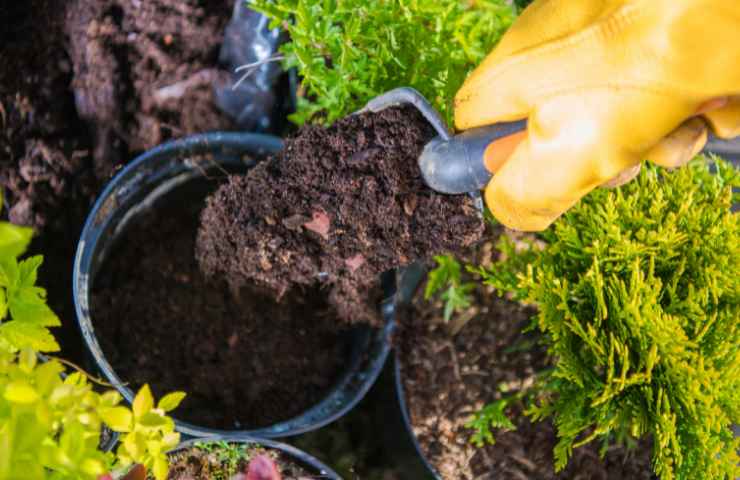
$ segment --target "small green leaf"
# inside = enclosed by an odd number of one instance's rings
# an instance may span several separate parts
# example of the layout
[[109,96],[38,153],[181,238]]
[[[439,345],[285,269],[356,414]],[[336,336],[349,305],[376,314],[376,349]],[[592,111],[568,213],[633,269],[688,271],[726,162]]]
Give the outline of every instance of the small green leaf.
[[128,432],[131,430],[133,422],[133,416],[131,412],[128,408],[121,406],[115,407],[107,407],[99,409],[99,413],[101,420],[113,430],[117,432]]
[[51,352],[58,351],[60,347],[48,329],[37,325],[24,323],[16,320],[0,324],[0,336],[10,343],[15,350],[29,347],[37,351],[44,352]]
[[150,411],[137,418],[137,423],[145,427],[154,428],[163,427],[167,424],[169,419],[166,417],[158,414],[153,411]]
[[17,226],[7,222],[0,222],[0,258],[10,257],[14,258],[25,252],[33,236],[33,229],[26,227]]
[[122,401],[122,396],[117,391],[113,390],[109,390],[100,396],[100,407],[112,407],[117,405]]
[[135,417],[139,418],[150,411],[153,407],[154,403],[151,391],[149,386],[146,383],[139,391],[136,396],[133,403],[133,412]]
[[38,400],[39,396],[36,390],[28,382],[21,380],[16,380],[9,383],[6,387],[4,393],[4,398],[10,402],[20,404],[30,404],[35,402]]
[[173,392],[164,396],[165,397],[161,398],[158,404],[158,408],[166,412],[171,411],[178,407],[186,395],[184,392],[178,392]]
[[18,361],[19,366],[25,373],[30,374],[34,369],[36,365],[37,361],[37,357],[36,353],[33,349],[26,347],[21,350],[19,354]]
[[6,317],[8,309],[6,291],[2,288],[0,288],[0,323]]
[[169,467],[167,456],[162,454],[155,458],[152,468],[152,473],[156,480],[166,480],[168,475]]

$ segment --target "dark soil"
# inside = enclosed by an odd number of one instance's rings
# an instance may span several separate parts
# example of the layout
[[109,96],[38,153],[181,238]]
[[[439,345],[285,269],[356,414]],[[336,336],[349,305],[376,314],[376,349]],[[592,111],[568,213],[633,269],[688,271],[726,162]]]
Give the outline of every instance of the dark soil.
[[175,201],[136,221],[124,234],[113,256],[105,263],[94,280],[91,315],[104,352],[120,377],[136,388],[145,382],[150,384],[157,395],[183,389],[188,395],[176,414],[177,418],[203,426],[227,429],[260,427],[293,417],[319,401],[338,378],[348,345],[328,307],[325,293],[315,288],[291,292],[279,303],[255,287],[245,286],[234,294],[223,281],[208,281],[200,272],[194,257],[194,244],[201,201],[189,194],[186,207]]
[[481,238],[483,223],[470,197],[436,194],[423,183],[416,161],[423,147],[435,134],[432,128],[414,108],[402,107],[344,118],[330,127],[306,126],[290,139],[281,153],[263,162],[244,176],[234,176],[207,201],[197,242],[197,255],[204,272],[210,276],[222,276],[235,286],[256,281],[269,287],[281,296],[293,285],[315,285],[321,272],[323,284],[331,287],[330,301],[337,309],[340,318],[352,322],[378,323],[377,298],[367,294],[377,286],[379,274],[394,267],[449,251],[456,252]]
[[[48,289],[50,305],[60,317],[64,326],[57,332],[65,357],[84,363],[83,346],[75,321],[71,283],[74,253],[84,219],[97,192],[117,168],[160,141],[200,131],[226,129],[232,124],[217,111],[210,88],[204,81],[208,76],[219,77],[217,57],[222,29],[230,17],[232,0],[32,0],[0,2],[0,184],[5,200],[2,215],[14,223],[32,226],[38,233],[31,252],[45,255],[40,284]],[[174,85],[186,88],[163,89]]]
[[[255,445],[231,444],[229,451],[215,444],[210,445],[205,448],[194,447],[170,456],[170,464],[168,480],[236,480],[239,474],[247,471],[250,458],[259,455],[267,455],[273,459],[277,465],[283,480],[305,480],[317,478],[318,472],[309,472],[301,466],[294,463],[290,457],[278,451],[272,450],[267,450]],[[233,459],[232,463],[227,459]]]
[[94,140],[93,156],[97,177],[108,177],[118,163],[125,162],[129,153],[147,150],[169,139],[203,131],[228,129],[234,126],[216,107],[213,96],[213,84],[228,82],[227,73],[217,68],[218,51],[233,2],[226,0],[125,0],[71,0],[66,10],[65,32],[69,40],[69,53],[73,67],[72,87],[77,110],[81,118],[89,122]]
[[532,382],[534,373],[547,367],[550,361],[543,349],[536,344],[536,334],[521,334],[534,311],[500,298],[490,289],[482,287],[475,292],[474,307],[457,318],[471,318],[454,336],[450,332],[461,327],[453,320],[448,326],[443,323],[441,305],[428,304],[420,296],[403,318],[400,340],[403,382],[413,429],[428,460],[445,480],[500,479],[526,480],[531,479],[607,480],[650,479],[650,442],[641,442],[637,449],[611,446],[604,460],[599,459],[599,444],[594,442],[575,450],[567,468],[558,475],[554,474],[552,451],[556,441],[555,430],[550,422],[531,423],[522,413],[522,404],[514,405],[508,413],[518,428],[514,431],[494,431],[495,445],[480,449],[469,443],[472,431],[464,426],[475,411],[503,396],[499,386],[505,385],[510,392],[518,391]]

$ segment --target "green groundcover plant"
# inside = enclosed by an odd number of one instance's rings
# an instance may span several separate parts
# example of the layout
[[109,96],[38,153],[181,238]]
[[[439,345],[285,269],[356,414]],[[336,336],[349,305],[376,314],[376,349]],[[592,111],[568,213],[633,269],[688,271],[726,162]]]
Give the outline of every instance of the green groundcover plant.
[[[121,405],[121,394],[112,390],[98,393],[86,375],[79,371],[67,372],[61,360],[39,356],[39,352],[58,352],[59,346],[48,328],[60,325],[59,319],[46,304],[46,291],[35,284],[42,261],[41,255],[18,260],[26,250],[33,234],[31,229],[0,221],[0,480],[94,480],[110,472],[122,472],[136,462],[150,468],[157,480],[166,479],[168,464],[166,452],[180,442],[173,420],[165,414],[176,408],[185,395],[179,391],[162,397],[156,407],[149,387],[145,385],[137,394],[131,408]],[[115,454],[99,450],[101,430],[103,425],[123,435]]]
[[[537,238],[546,243],[544,249],[531,241],[528,248],[517,248],[511,239],[503,235],[499,243],[502,259],[488,267],[468,267],[485,283],[539,308],[531,327],[541,333],[541,342],[555,362],[552,369],[540,373],[538,381],[528,394],[528,414],[535,419],[553,419],[559,437],[554,452],[557,471],[565,468],[573,449],[592,441],[600,441],[605,451],[610,443],[650,435],[653,443],[653,468],[662,480],[733,479],[740,477],[737,440],[730,427],[740,421],[740,220],[730,207],[739,200],[732,187],[740,187],[740,174],[730,163],[701,157],[687,167],[671,172],[647,165],[636,180],[615,190],[597,189]],[[507,402],[498,402],[482,410],[471,422],[474,443],[493,442],[492,428],[513,428],[503,415]],[[439,268],[450,271],[451,267],[443,262]],[[461,285],[458,278],[450,286]]]
[[485,56],[508,28],[515,17],[517,8],[502,0],[480,0],[473,2],[454,0],[295,0],[252,0],[249,5],[273,19],[273,25],[280,25],[290,33],[290,39],[281,49],[286,68],[297,67],[305,94],[299,97],[298,111],[292,118],[300,124],[312,118],[330,123],[359,109],[370,99],[384,92],[400,86],[414,87],[427,97],[450,123],[452,116],[452,99],[467,75]]

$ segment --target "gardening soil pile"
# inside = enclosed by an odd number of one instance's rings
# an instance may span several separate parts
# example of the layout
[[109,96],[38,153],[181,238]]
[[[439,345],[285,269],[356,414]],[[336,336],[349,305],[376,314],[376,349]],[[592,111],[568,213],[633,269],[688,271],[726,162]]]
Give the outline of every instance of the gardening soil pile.
[[223,276],[234,288],[256,282],[269,287],[280,297],[296,285],[315,285],[319,280],[332,288],[329,297],[341,318],[350,322],[378,323],[377,306],[379,277],[384,271],[444,252],[458,252],[480,240],[484,223],[471,198],[437,194],[427,187],[421,177],[417,161],[424,146],[436,133],[416,110],[410,107],[396,107],[373,113],[349,116],[329,127],[305,126],[289,140],[281,153],[264,161],[244,176],[234,176],[209,199],[202,215],[196,253],[204,272],[211,277]]
[[[32,0],[19,2],[3,1],[0,55],[0,183],[8,210],[4,213],[13,223],[32,226],[38,235],[31,249],[44,255],[43,277],[70,279],[76,243],[85,217],[96,194],[115,171],[138,154],[166,140],[198,132],[233,128],[230,120],[217,109],[213,96],[211,80],[219,81],[227,75],[218,65],[218,51],[233,2],[229,0],[204,1],[200,0]],[[61,316],[64,327],[59,333],[65,356],[80,362],[83,358],[81,340],[75,324],[70,281],[47,282],[50,306]]]

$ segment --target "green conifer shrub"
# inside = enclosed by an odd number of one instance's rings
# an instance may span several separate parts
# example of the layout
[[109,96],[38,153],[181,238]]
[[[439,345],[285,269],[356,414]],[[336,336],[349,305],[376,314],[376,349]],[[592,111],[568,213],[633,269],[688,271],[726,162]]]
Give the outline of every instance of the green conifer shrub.
[[505,255],[490,268],[472,268],[488,285],[539,307],[531,328],[541,331],[543,344],[554,359],[554,369],[542,373],[527,413],[536,419],[553,419],[559,439],[554,451],[557,471],[565,466],[574,448],[598,439],[605,447],[614,440],[651,435],[654,471],[662,480],[733,479],[740,477],[738,450],[740,443],[730,428],[740,420],[740,220],[730,207],[739,200],[732,187],[740,187],[740,174],[733,166],[718,159],[701,158],[673,172],[646,165],[637,179],[615,190],[597,189],[540,235],[547,247],[516,250],[512,241],[503,236],[498,246]]

